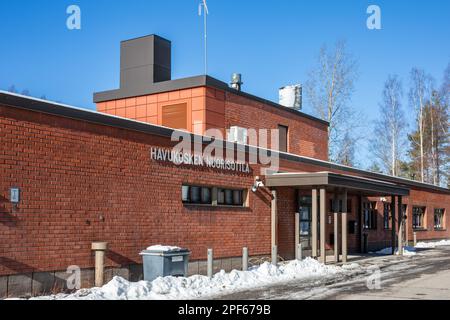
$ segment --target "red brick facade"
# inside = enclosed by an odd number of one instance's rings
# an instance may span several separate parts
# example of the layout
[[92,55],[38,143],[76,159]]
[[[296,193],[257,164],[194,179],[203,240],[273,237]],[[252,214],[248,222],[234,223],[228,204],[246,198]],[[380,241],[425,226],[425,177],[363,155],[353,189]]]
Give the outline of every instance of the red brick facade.
[[[90,249],[92,241],[108,241],[110,250],[107,255],[107,266],[123,266],[141,263],[140,251],[153,244],[170,244],[189,248],[192,252],[191,260],[205,260],[207,248],[214,248],[216,258],[239,257],[245,245],[253,256],[270,254],[271,238],[270,192],[263,190],[250,194],[249,206],[245,208],[186,206],[181,202],[181,187],[183,183],[210,186],[250,189],[256,176],[261,175],[260,166],[252,165],[252,174],[240,174],[211,169],[175,166],[151,161],[150,147],[172,147],[171,138],[11,107],[2,105],[0,109],[0,138],[2,147],[0,151],[0,276],[37,272],[65,270],[69,265],[77,265],[83,268],[93,268],[93,255]],[[427,206],[427,230],[419,232],[418,239],[439,239],[450,238],[450,231],[434,231],[432,210],[437,207],[446,209],[446,227],[449,226],[450,194],[412,188],[411,196],[403,200],[411,215],[411,204]],[[296,190],[289,188],[279,188],[279,205],[278,238],[280,255],[290,259],[294,252],[294,214],[296,210]],[[237,118],[238,109],[244,101],[235,97],[227,97],[226,125],[238,124],[251,125],[245,117]],[[300,138],[300,146],[314,143],[314,139],[324,140],[313,133],[323,131],[321,125],[310,125],[309,120],[305,120],[303,126],[299,121],[298,128],[306,132]],[[298,172],[315,172],[329,170],[322,166],[282,160],[282,170]],[[369,232],[369,241],[376,245],[390,241],[390,232],[379,229]],[[15,209],[8,200],[10,187],[21,187],[21,201]],[[348,235],[350,251],[359,251],[361,234]],[[352,197],[352,211],[348,219],[358,221],[358,197]],[[326,144],[322,141],[316,149],[300,149],[322,157]],[[281,122],[283,114],[274,113],[273,123]],[[334,226],[327,224],[327,242]],[[409,219],[408,236],[412,240],[411,218]],[[257,125],[270,126],[260,118]],[[256,103],[254,111],[266,108]],[[382,228],[382,216],[380,212],[378,226]],[[340,174],[349,172],[334,170]]]
[[[288,139],[288,149],[290,153],[326,161],[328,157],[328,128],[327,124],[309,119],[299,113],[293,113],[282,107],[278,108],[264,103],[221,90],[207,87],[200,87],[133,98],[122,99],[114,101],[101,102],[97,104],[98,111],[104,113],[158,125],[162,125],[162,107],[170,105],[186,103],[188,118],[187,130],[200,135],[204,135],[205,131],[211,129],[217,129],[221,131],[224,138],[226,138],[226,130],[233,126],[237,126],[248,129],[276,130],[280,124],[289,128]],[[268,148],[272,146],[268,138]]]

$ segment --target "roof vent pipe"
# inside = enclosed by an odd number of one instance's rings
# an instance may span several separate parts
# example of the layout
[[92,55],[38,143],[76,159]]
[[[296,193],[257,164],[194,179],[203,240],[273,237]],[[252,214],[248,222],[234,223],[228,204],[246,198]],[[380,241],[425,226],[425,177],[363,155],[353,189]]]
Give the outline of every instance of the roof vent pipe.
[[243,84],[242,79],[242,75],[238,73],[233,73],[232,75],[231,84],[230,84],[232,88],[237,89],[235,90],[241,91],[241,88]]
[[302,110],[302,98],[303,100],[302,93],[303,95],[302,85],[290,85],[292,86],[288,86],[280,88],[279,93],[279,104],[286,107],[291,108],[298,110]]

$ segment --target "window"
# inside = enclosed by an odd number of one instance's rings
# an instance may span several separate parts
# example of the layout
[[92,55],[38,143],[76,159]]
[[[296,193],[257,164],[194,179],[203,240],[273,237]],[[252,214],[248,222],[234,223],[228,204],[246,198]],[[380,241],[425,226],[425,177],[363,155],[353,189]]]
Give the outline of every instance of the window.
[[207,187],[189,186],[183,186],[182,189],[182,199],[183,203],[198,204],[207,204],[212,205],[212,189]]
[[243,190],[239,190],[225,189],[221,188],[217,189],[217,205],[219,205],[224,206],[222,205],[231,206],[244,206],[244,192]]
[[390,225],[391,207],[391,204],[389,203],[384,203],[383,219],[384,225],[384,229],[390,229],[391,226]]
[[438,230],[440,229],[444,229],[444,216],[445,210],[443,209],[435,209],[434,212],[434,228]]
[[413,207],[413,222],[412,220],[413,228],[416,229],[424,229],[425,227],[425,223],[424,225],[425,219],[425,215],[426,207]]
[[169,128],[178,129],[183,129],[188,130],[187,119],[187,106],[186,102],[181,104],[162,106],[162,125]]
[[241,207],[245,206],[247,192],[244,190],[228,189],[212,187],[191,186],[183,185],[182,188],[182,202],[185,204],[203,205],[218,206],[232,206]]
[[363,209],[364,217],[363,221],[364,225],[364,229],[369,230],[376,230],[377,228],[377,219],[376,202],[367,202],[363,203]]
[[279,134],[279,151],[284,152],[288,152],[288,127],[286,126],[280,125],[278,126]]

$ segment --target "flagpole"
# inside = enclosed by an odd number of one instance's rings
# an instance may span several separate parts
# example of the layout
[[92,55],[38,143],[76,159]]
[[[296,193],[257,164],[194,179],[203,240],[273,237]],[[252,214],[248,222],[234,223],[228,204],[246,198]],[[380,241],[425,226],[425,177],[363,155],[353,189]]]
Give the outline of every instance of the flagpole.
[[205,75],[207,75],[208,69],[208,57],[207,36],[208,36],[207,31],[207,15],[208,15],[206,7],[204,3],[204,30],[205,28],[204,35],[204,52],[205,58],[204,56],[205,70]]

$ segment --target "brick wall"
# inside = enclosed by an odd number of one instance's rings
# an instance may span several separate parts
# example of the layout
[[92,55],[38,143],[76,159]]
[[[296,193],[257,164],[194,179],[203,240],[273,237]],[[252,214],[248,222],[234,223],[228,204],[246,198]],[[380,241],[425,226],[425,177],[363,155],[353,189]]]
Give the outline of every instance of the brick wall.
[[[90,249],[92,241],[107,241],[111,247],[106,260],[108,268],[140,264],[139,252],[152,244],[170,244],[190,248],[193,260],[206,260],[206,248],[213,248],[217,258],[239,257],[244,246],[248,245],[251,255],[270,255],[270,194],[266,192],[250,193],[250,208],[211,208],[183,206],[181,202],[181,184],[186,183],[249,189],[254,181],[254,176],[261,174],[259,166],[252,166],[252,174],[246,175],[201,168],[179,167],[150,161],[151,146],[171,147],[170,139],[157,136],[8,107],[0,105],[0,137],[2,147],[0,151],[0,275],[21,274],[64,270],[70,265],[77,265],[83,268],[92,268],[94,260]],[[295,189],[285,188],[280,190],[278,234],[281,254],[288,258],[293,256]],[[446,211],[446,225],[449,226],[450,196],[413,189],[409,201],[414,204],[425,205],[429,208],[445,206]],[[282,170],[301,172],[325,171],[323,167],[281,160]],[[450,238],[449,231],[436,231],[431,228],[418,234],[419,239],[437,239]],[[10,187],[20,187],[22,200],[16,209],[9,202]],[[384,240],[391,234],[381,230],[369,236],[374,241]],[[357,248],[357,236],[350,237],[349,247]],[[432,226],[433,216],[427,213],[428,226]],[[333,230],[331,225],[327,225],[328,234]],[[378,225],[382,227],[382,212]],[[412,238],[411,224],[408,237]],[[356,213],[348,219],[356,219]]]
[[[289,127],[288,146],[290,153],[323,160],[328,160],[328,127],[324,124],[276,107],[231,93],[226,93],[222,90],[206,87],[199,87],[145,96],[98,103],[97,108],[99,112],[105,113],[157,125],[162,125],[162,110],[163,106],[183,103],[187,104],[188,120],[188,131],[201,135],[210,129],[219,129],[226,139],[226,130],[233,126],[238,126],[249,129],[264,129],[268,130],[277,129],[279,124]],[[271,145],[269,138],[268,146],[270,149]]]
[[[78,265],[83,268],[93,267],[93,256],[90,249],[92,241],[107,241],[110,245],[106,266],[117,266],[141,263],[139,252],[151,244],[167,244],[183,246],[192,250],[192,260],[206,259],[206,248],[213,248],[217,257],[235,257],[241,255],[243,246],[248,246],[253,256],[270,253],[270,202],[262,196],[250,194],[250,208],[218,208],[184,207],[180,201],[182,183],[223,186],[248,189],[253,183],[254,176],[194,168],[182,168],[150,161],[150,146],[170,147],[169,139],[37,113],[6,107],[0,107],[1,148],[0,157],[0,275],[52,270],[64,270],[70,265]],[[15,210],[9,202],[9,188],[13,186],[20,187],[22,200]],[[259,173],[258,167],[253,167],[254,171]]]

